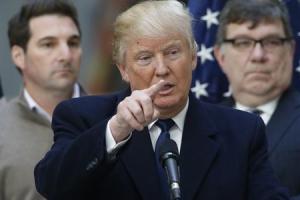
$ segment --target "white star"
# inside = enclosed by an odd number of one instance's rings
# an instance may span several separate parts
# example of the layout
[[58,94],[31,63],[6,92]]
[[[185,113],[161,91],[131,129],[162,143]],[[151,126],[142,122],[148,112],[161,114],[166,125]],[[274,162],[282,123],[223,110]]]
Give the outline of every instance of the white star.
[[296,67],[296,72],[300,72],[300,61],[299,59],[299,64],[297,68]]
[[209,48],[207,48],[203,45],[201,45],[201,49],[197,54],[197,56],[201,57],[201,64],[205,63],[206,59],[207,60],[213,61],[214,59],[212,55],[213,47]]
[[195,93],[196,98],[198,99],[202,96],[204,96],[208,97],[208,91],[207,93],[206,89],[208,85],[208,83],[201,84],[198,80],[197,82],[196,80],[195,85],[192,89],[191,87],[191,91],[194,93]]
[[204,21],[206,21],[208,30],[210,28],[212,24],[214,24],[218,25],[219,23],[217,17],[219,14],[219,12],[218,11],[214,12],[210,12],[212,11],[209,9],[207,9],[206,15],[205,15],[200,18]]
[[223,97],[227,97],[227,98],[231,96],[232,95],[232,91],[231,87],[229,87],[227,93],[226,91],[223,95]]
[[300,31],[298,34],[299,38],[300,36]]

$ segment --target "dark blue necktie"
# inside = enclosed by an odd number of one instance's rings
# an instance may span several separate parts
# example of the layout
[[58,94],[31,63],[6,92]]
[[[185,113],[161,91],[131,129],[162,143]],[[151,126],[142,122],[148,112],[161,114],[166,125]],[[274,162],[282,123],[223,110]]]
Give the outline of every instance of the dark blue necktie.
[[254,109],[250,111],[250,112],[259,116],[264,113],[263,112],[263,111],[259,109]]
[[169,131],[171,127],[173,127],[175,123],[174,122],[172,119],[163,119],[165,120],[159,119],[161,120],[157,120],[156,125],[157,126],[161,129],[161,132],[156,143],[155,148],[156,162],[160,180],[164,193],[165,194],[167,199],[169,199],[169,192],[167,180],[167,177],[160,162],[159,161],[159,147],[163,144],[165,140],[170,140],[170,135]]

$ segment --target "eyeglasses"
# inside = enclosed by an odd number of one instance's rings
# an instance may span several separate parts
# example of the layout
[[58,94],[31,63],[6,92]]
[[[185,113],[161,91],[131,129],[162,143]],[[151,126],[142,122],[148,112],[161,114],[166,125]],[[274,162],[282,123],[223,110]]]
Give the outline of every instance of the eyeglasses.
[[226,39],[222,42],[225,43],[231,43],[234,48],[240,51],[247,52],[251,51],[256,45],[258,43],[260,44],[263,49],[269,52],[275,52],[281,49],[283,45],[287,42],[292,40],[292,38],[274,37],[270,37],[261,39],[258,40],[250,38],[242,38]]

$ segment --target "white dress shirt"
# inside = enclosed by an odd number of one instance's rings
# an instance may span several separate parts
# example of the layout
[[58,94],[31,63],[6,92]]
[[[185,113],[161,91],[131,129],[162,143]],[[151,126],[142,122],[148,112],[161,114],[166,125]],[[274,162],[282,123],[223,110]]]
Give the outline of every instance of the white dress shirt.
[[[175,125],[169,130],[170,134],[170,138],[174,140],[176,142],[179,152],[181,147],[183,129],[184,127],[184,123],[188,107],[189,101],[189,99],[182,111],[178,113],[175,117],[172,118],[175,123]],[[131,135],[123,141],[117,144],[114,139],[112,135],[111,131],[109,127],[109,121],[108,124],[106,128],[106,148],[108,153],[110,153],[121,147],[123,145],[130,139]],[[155,121],[149,124],[148,127],[152,145],[154,150],[155,149],[155,145],[161,131],[159,127],[155,125],[156,119]]]
[[[39,105],[38,104],[31,96],[26,89],[25,87],[24,90],[24,97],[30,109],[35,112],[44,117],[50,122],[51,122],[52,118],[49,113],[48,113]],[[76,98],[80,96],[80,88],[78,84],[76,83],[74,86],[72,98]]]
[[279,99],[279,97],[275,99],[257,107],[253,108],[245,106],[237,102],[236,103],[235,107],[236,109],[248,112],[250,112],[255,109],[261,110],[262,111],[262,115],[261,113],[260,116],[266,125],[267,125],[269,121],[277,106]]

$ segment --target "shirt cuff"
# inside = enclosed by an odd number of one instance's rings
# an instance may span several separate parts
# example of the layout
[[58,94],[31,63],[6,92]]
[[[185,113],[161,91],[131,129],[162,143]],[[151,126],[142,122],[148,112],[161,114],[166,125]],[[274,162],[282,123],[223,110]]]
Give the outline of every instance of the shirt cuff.
[[107,124],[106,131],[106,150],[108,154],[115,152],[127,142],[131,137],[132,133],[130,133],[130,135],[124,140],[118,143],[117,144],[114,138],[113,139],[112,133],[110,129],[110,119]]

